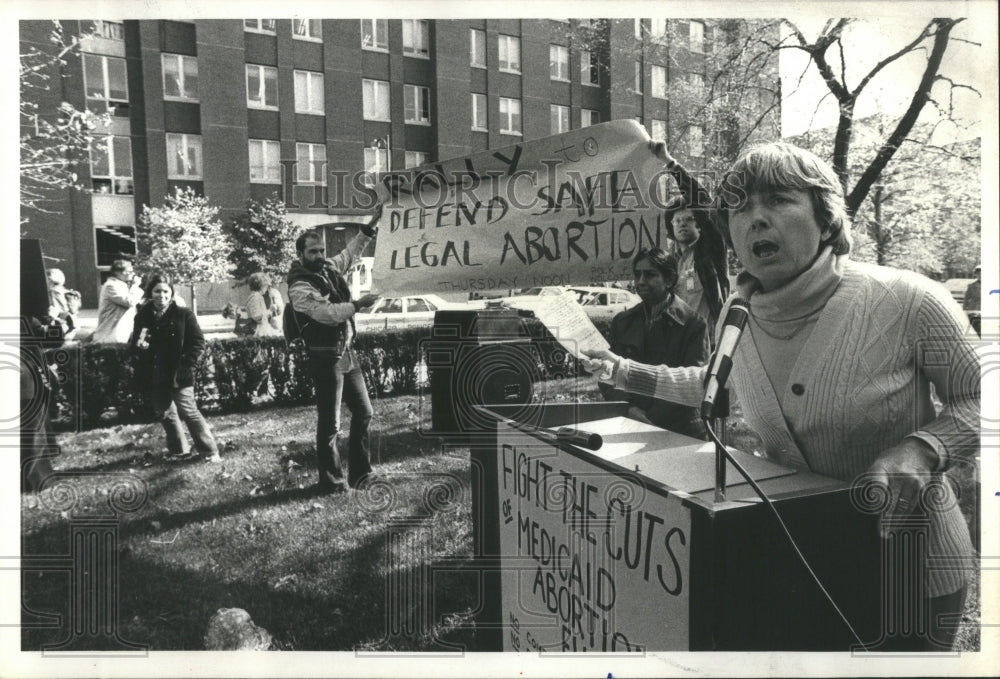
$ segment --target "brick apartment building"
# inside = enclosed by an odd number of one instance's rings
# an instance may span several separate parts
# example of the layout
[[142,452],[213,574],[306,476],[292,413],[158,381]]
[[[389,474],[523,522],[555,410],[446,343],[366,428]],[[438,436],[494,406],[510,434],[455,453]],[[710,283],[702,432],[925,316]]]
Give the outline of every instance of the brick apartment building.
[[[354,220],[359,212],[350,208],[351,187],[339,200],[329,173],[379,172],[410,167],[616,119],[635,118],[686,162],[697,168],[716,137],[672,107],[670,90],[677,81],[705,83],[707,54],[734,29],[718,21],[659,19],[565,20],[230,19],[226,20],[62,21],[66,34],[84,35],[81,58],[68,58],[60,76],[38,102],[43,110],[64,101],[113,116],[80,175],[87,191],[64,191],[46,212],[27,211],[23,234],[42,239],[44,250],[67,275],[67,285],[82,291],[85,307],[96,306],[98,288],[114,258],[136,253],[135,226],[143,205],[159,205],[175,187],[191,186],[217,206],[224,221],[244,211],[248,200],[280,192],[289,206],[289,216],[298,226],[323,228],[332,250],[354,234],[337,223]],[[20,43],[49,50],[50,21],[21,21]],[[776,62],[770,74],[777,83]]]

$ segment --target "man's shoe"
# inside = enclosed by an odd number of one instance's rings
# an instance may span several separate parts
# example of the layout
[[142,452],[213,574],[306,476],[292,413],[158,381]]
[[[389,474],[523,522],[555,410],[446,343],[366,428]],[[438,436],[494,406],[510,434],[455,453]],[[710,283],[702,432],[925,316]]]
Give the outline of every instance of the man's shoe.
[[368,473],[355,480],[350,481],[350,487],[357,489],[362,489],[375,483],[386,480],[384,476],[371,472]]
[[221,456],[217,451],[216,453],[204,456],[206,461],[212,463],[220,463],[222,460]]
[[348,484],[341,482],[332,482],[322,480],[316,484],[315,488],[319,493],[326,494],[333,494],[344,493],[349,490]]

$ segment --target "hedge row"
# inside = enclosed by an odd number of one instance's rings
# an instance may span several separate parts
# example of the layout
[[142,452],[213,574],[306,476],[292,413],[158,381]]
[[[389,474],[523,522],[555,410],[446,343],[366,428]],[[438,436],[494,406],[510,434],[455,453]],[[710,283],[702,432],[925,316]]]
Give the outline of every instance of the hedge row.
[[[307,352],[301,345],[288,346],[281,337],[242,337],[209,341],[197,367],[196,396],[199,407],[206,413],[243,412],[262,402],[278,405],[309,403],[314,395]],[[60,388],[57,393],[54,420],[56,428],[82,430],[118,423],[148,421],[148,406],[145,395],[134,383],[130,353],[126,345],[84,344],[46,351],[48,360],[55,365],[60,376]],[[413,394],[426,384],[427,377],[421,341],[430,337],[430,326],[359,333],[355,342],[359,360],[372,396]],[[532,318],[528,321],[540,377],[576,375],[575,366]],[[607,323],[598,323],[599,329],[607,335]]]

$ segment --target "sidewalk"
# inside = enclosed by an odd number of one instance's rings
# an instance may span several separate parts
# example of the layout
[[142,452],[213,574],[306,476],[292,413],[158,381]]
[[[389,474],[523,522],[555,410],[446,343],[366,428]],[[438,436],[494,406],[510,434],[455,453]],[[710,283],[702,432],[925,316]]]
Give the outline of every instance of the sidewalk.
[[[204,334],[217,338],[221,335],[235,336],[233,330],[235,323],[235,319],[226,319],[219,312],[210,314],[197,314],[198,322]],[[78,336],[89,336],[96,329],[98,313],[97,309],[81,309],[77,316]]]

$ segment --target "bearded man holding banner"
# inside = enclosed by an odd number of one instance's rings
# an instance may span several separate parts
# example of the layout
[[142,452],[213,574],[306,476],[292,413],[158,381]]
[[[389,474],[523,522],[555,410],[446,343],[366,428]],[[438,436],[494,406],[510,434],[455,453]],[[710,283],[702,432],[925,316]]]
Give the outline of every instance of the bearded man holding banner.
[[[886,500],[882,531],[889,538],[908,521],[923,521],[927,531],[926,553],[917,552],[918,539],[908,543],[914,552],[892,562],[886,586],[899,588],[915,580],[923,601],[898,601],[899,608],[926,614],[926,620],[906,622],[874,650],[928,651],[950,649],[964,608],[969,572],[975,565],[968,529],[950,483],[941,473],[955,464],[973,464],[979,448],[980,402],[980,367],[966,316],[943,287],[915,273],[851,261],[850,227],[839,179],[828,164],[811,153],[786,143],[772,143],[749,150],[725,176],[715,201],[717,224],[745,269],[737,280],[738,295],[749,310],[749,321],[734,352],[731,379],[748,425],[760,436],[769,459],[882,492]],[[588,367],[614,388],[692,406],[702,403],[707,368],[644,365],[605,350],[584,352],[595,359]],[[931,399],[931,384],[944,407],[937,413]],[[654,148],[656,155],[670,159],[663,148]],[[721,310],[724,318],[733,299]]]
[[[331,258],[326,258],[323,234],[316,231],[306,231],[296,241],[298,260],[293,262],[287,277],[290,306],[299,335],[309,350],[311,372],[317,399],[317,424],[316,447],[319,478],[318,490],[324,493],[343,492],[367,481],[371,478],[369,427],[373,412],[359,361],[353,346],[355,335],[354,314],[376,301],[378,295],[368,294],[352,302],[349,286],[344,278],[375,234],[382,211],[380,203],[373,216],[343,250]],[[346,402],[351,413],[348,472],[346,479],[336,440],[339,427],[339,414],[342,398]]]

